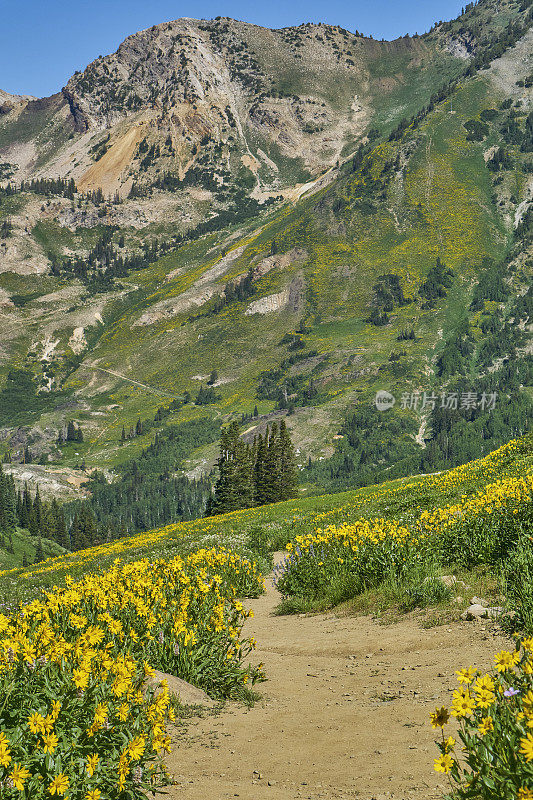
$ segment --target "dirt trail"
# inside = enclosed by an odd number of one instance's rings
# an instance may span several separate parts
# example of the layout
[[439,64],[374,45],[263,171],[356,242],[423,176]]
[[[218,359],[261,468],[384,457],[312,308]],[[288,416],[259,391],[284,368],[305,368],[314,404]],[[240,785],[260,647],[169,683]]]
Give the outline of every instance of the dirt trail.
[[258,686],[264,698],[250,710],[229,703],[220,715],[194,720],[166,761],[179,783],[165,796],[174,800],[219,800],[236,797],[246,800],[344,799],[375,800],[432,800],[443,797],[446,787],[442,776],[432,772],[435,733],[427,719],[434,706],[448,703],[457,685],[454,670],[471,664],[488,669],[495,653],[507,643],[489,626],[463,622],[424,630],[411,618],[390,626],[381,626],[369,617],[338,617],[334,615],[276,617],[271,614],[280,597],[268,580],[266,595],[250,603],[255,615],[247,624],[246,634],[257,637],[256,660],[264,662],[268,681]]

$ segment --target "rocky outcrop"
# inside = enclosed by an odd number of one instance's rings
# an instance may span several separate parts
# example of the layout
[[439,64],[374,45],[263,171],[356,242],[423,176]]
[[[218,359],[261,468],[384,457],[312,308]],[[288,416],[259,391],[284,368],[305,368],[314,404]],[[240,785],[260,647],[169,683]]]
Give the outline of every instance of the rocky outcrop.
[[63,87],[62,92],[64,98],[68,104],[73,125],[75,131],[82,133],[86,132],[89,128],[89,121],[82,109],[79,102],[74,93]]
[[170,695],[176,697],[182,705],[195,706],[201,706],[211,708],[217,705],[216,701],[209,697],[204,691],[185,681],[173,675],[156,670],[154,670],[154,675],[146,681],[146,685],[154,689],[157,696],[166,686]]

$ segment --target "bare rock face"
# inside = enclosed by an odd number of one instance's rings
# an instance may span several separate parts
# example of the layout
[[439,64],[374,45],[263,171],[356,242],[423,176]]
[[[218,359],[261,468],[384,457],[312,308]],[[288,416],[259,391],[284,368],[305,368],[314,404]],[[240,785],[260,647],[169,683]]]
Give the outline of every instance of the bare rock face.
[[476,50],[474,37],[469,33],[466,32],[459,36],[450,38],[447,42],[446,46],[450,53],[456,57],[466,60],[470,59],[474,55]]
[[[335,26],[308,24],[275,31],[226,18],[209,21],[182,19],[152,27],[127,37],[114,54],[102,56],[72,76],[60,93],[40,100],[0,92],[0,118],[16,121],[21,113],[35,134],[29,142],[20,138],[19,126],[13,125],[13,141],[1,149],[0,158],[18,165],[17,180],[47,177],[73,178],[82,191],[102,190],[106,196],[117,191],[126,197],[134,183],[149,191],[167,174],[184,186],[212,191],[236,184],[261,201],[303,185],[337,163],[349,142],[359,141],[369,123],[374,91],[369,63],[392,47],[401,54],[422,62],[433,54],[432,48],[418,38],[379,43]],[[9,143],[9,130],[2,139]]]

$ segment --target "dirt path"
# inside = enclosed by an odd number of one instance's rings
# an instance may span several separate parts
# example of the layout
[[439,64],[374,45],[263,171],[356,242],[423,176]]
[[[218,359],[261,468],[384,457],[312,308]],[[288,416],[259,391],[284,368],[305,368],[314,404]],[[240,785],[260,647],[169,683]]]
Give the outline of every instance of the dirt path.
[[337,617],[332,614],[304,617],[275,617],[271,614],[280,597],[268,580],[266,595],[250,603],[255,615],[247,624],[246,633],[257,638],[256,659],[264,662],[268,681],[258,687],[264,698],[250,710],[229,703],[220,715],[194,720],[166,762],[178,781],[165,797],[175,800],[220,800],[237,797],[246,800],[340,799],[379,800],[431,800],[442,797],[446,787],[441,777],[432,772],[435,733],[428,721],[429,712],[437,705],[450,702],[451,691],[457,687],[454,671],[470,664],[487,668],[505,641],[488,626],[465,622],[424,630],[412,618],[386,627],[367,617]]

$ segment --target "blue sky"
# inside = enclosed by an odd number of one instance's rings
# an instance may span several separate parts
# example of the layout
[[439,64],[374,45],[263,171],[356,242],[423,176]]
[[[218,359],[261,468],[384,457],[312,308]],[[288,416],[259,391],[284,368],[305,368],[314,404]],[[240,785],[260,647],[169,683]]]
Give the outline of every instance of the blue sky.
[[359,30],[368,35],[389,39],[409,33],[427,31],[435,21],[455,18],[467,0],[427,0],[420,2],[405,0],[339,0],[295,2],[290,3],[279,0],[251,3],[247,0],[173,0],[28,0],[0,0],[0,89],[13,93],[47,96],[59,90],[76,69],[82,69],[98,56],[113,52],[127,35],[155,24],[185,16],[210,19],[218,15],[227,16],[274,28],[300,24],[307,21],[337,24],[352,31]]

